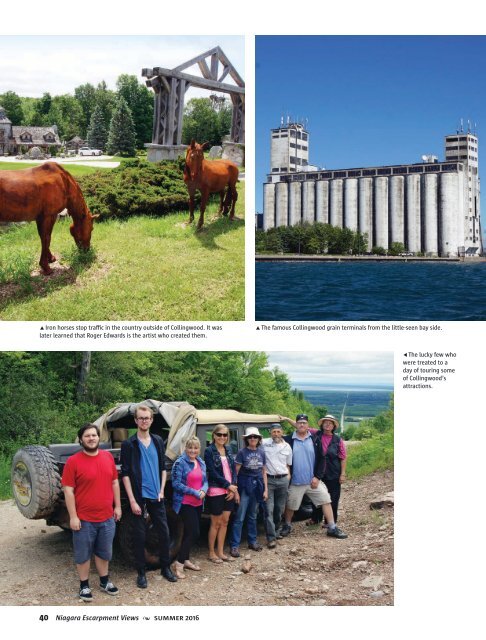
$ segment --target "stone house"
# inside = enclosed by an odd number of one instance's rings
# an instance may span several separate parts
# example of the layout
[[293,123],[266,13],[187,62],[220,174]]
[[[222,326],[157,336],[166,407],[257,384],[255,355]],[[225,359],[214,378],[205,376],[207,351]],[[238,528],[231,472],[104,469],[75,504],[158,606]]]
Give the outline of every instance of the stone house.
[[4,108],[0,106],[0,155],[8,154],[13,155],[26,152],[33,147],[38,147],[46,153],[50,153],[54,149],[58,149],[62,146],[56,125],[49,127],[17,126],[13,126],[6,114]]

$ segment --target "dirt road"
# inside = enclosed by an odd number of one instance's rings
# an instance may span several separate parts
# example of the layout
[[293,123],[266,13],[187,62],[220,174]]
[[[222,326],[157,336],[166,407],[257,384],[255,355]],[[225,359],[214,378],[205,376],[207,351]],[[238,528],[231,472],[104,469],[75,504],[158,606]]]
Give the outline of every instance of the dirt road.
[[[315,605],[393,605],[393,509],[369,510],[370,502],[393,489],[393,473],[387,472],[372,475],[357,482],[348,482],[343,488],[340,512],[340,525],[349,535],[348,540],[337,540],[326,537],[321,528],[306,527],[304,523],[296,523],[290,536],[280,541],[276,550],[265,549],[261,552],[251,552],[252,570],[247,574],[241,573],[242,559],[216,566],[207,560],[207,550],[202,547],[195,551],[193,558],[201,564],[202,570],[196,573],[187,571],[187,578],[170,585],[155,572],[148,572],[149,588],[143,592],[135,586],[134,571],[117,556],[111,564],[111,577],[120,590],[120,596],[112,597],[94,589],[94,604],[99,606],[156,605]],[[53,527],[47,527],[44,522],[24,519],[12,501],[0,502],[0,605],[49,605],[90,606],[77,599],[77,582],[72,558],[70,534]],[[97,587],[96,577],[92,574],[91,585]]]

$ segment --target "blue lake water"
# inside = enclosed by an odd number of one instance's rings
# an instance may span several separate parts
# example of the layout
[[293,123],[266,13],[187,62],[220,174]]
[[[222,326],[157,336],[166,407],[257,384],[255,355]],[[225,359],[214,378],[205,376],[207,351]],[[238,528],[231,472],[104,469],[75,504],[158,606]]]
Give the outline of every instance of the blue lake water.
[[288,262],[257,262],[256,267],[256,291],[255,314],[256,320],[292,321],[404,320],[415,321],[486,320],[486,263],[421,263],[341,262],[304,263]]

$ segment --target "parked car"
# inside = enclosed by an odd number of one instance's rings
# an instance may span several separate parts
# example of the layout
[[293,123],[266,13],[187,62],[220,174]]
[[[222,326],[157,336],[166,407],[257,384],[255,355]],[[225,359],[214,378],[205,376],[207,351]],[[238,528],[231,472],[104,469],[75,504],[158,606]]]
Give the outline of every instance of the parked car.
[[[182,540],[182,526],[180,520],[171,507],[172,492],[170,473],[173,463],[182,450],[188,437],[195,435],[201,440],[201,456],[211,441],[211,432],[215,425],[222,422],[228,426],[230,435],[228,444],[235,455],[243,445],[243,434],[248,426],[255,426],[262,430],[268,429],[271,424],[278,421],[279,415],[246,414],[231,410],[198,410],[187,402],[163,402],[155,400],[146,400],[142,403],[128,403],[118,404],[93,422],[100,428],[100,448],[111,452],[120,473],[120,461],[121,443],[135,432],[134,411],[139,404],[143,404],[150,407],[154,415],[151,432],[161,436],[166,443],[166,465],[168,472],[168,481],[166,485],[166,502],[168,521],[171,534],[171,556],[175,558]],[[22,514],[28,519],[45,519],[47,524],[69,530],[69,517],[61,486],[61,479],[64,467],[69,457],[81,450],[79,443],[69,444],[54,444],[47,446],[29,445],[20,449],[15,455],[12,463],[11,482],[15,501]],[[117,539],[124,558],[134,565],[133,525],[134,520],[122,482],[120,482],[123,514],[117,528]],[[159,562],[157,535],[148,518],[145,554],[148,566],[157,566]]]
[[99,156],[103,154],[102,150],[96,149],[92,149],[88,147],[80,147],[79,150],[79,155],[82,156]]

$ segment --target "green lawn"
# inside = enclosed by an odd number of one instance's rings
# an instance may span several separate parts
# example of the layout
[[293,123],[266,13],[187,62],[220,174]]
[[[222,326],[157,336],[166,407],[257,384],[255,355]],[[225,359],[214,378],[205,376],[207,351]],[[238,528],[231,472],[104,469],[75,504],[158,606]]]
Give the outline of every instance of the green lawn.
[[[138,217],[122,221],[110,221],[96,224],[92,236],[92,252],[86,256],[77,252],[69,231],[70,218],[56,222],[50,247],[61,263],[54,265],[55,273],[48,277],[34,273],[40,254],[40,244],[35,224],[29,223],[0,232],[0,320],[160,320],[244,320],[244,182],[240,182],[236,213],[241,220],[231,222],[226,218],[211,219],[216,215],[218,204],[213,202],[206,212],[206,223],[203,232],[196,232],[195,226],[182,226],[188,218],[188,212],[158,218]],[[83,171],[89,167],[75,167]]]
[[[75,177],[78,177],[90,174],[103,169],[102,167],[96,167],[77,165],[67,163],[62,165],[70,173]],[[40,166],[40,163],[32,163],[0,162],[0,171],[5,170],[18,170]]]

